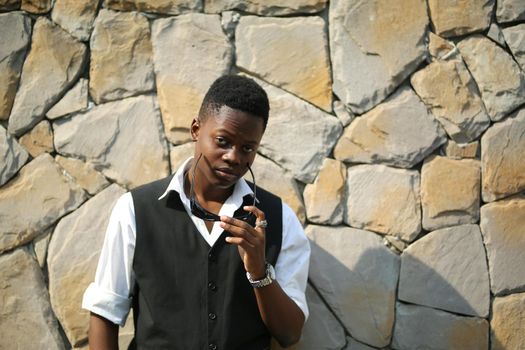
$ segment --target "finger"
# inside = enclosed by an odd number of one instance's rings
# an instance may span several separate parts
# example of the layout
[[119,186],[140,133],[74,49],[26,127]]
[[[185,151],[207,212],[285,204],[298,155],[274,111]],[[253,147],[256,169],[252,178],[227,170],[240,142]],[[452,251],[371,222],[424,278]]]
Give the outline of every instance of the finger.
[[253,245],[257,245],[261,238],[257,236],[257,233],[251,225],[249,228],[241,227],[221,221],[220,225],[224,230],[228,232],[233,236],[238,237],[244,239],[248,242]]
[[265,218],[265,213],[261,210],[255,206],[245,206],[242,208],[246,211],[250,212],[254,215],[255,215],[258,220],[264,220]]
[[246,251],[250,251],[255,248],[255,246],[246,240],[240,237],[233,237],[229,236],[231,237],[226,237],[226,242],[242,247]]

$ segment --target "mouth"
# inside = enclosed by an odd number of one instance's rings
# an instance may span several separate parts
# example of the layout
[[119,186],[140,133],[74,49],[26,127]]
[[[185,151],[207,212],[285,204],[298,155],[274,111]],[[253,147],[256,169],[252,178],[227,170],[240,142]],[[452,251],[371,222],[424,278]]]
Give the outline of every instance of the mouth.
[[219,176],[217,177],[224,179],[228,181],[236,181],[239,177],[239,175],[231,169],[229,168],[217,168],[219,169],[215,169],[215,173]]

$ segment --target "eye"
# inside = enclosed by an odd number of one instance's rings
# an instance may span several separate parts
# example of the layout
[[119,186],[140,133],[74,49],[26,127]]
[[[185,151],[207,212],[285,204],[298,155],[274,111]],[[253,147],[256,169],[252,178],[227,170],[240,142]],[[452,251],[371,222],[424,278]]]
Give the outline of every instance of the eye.
[[227,145],[227,142],[225,138],[219,136],[215,138],[216,142],[217,145],[222,147]]
[[246,146],[243,146],[243,152],[248,153],[250,153],[254,151],[255,150],[253,146],[248,145],[244,145]]

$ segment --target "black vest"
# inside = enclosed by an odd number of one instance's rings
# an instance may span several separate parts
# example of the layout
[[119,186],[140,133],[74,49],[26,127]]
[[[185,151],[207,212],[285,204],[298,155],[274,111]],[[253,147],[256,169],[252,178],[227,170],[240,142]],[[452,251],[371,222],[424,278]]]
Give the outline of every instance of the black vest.
[[[136,242],[133,265],[136,280],[133,298],[135,337],[131,346],[141,349],[222,350],[255,350],[270,349],[270,335],[260,316],[253,289],[249,283],[236,246],[225,242],[227,231],[223,233],[211,248],[198,231],[184,208],[178,193],[173,191],[162,199],[158,200],[167,187],[173,176],[137,188],[131,191],[133,198],[136,222]],[[268,224],[266,231],[266,260],[275,266],[280,251],[282,240],[282,204],[279,198],[261,188],[257,188],[258,207],[265,212]],[[245,204],[251,205],[253,201],[253,200],[246,199]]]

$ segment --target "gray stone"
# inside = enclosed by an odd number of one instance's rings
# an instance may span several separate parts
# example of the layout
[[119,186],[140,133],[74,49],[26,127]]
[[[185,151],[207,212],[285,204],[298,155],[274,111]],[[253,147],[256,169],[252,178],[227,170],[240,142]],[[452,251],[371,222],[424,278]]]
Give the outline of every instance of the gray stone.
[[499,24],[500,23],[516,21],[525,20],[525,3],[521,0],[497,0],[496,18]]
[[108,8],[120,11],[132,11],[147,12],[163,14],[170,14],[175,15],[192,11],[197,12],[202,10],[202,0],[104,0],[104,6]]
[[340,121],[343,127],[347,126],[354,120],[355,116],[351,111],[347,109],[345,105],[341,101],[337,100],[333,102],[333,110],[337,117]]
[[442,311],[420,306],[397,303],[396,308],[396,321],[392,345],[392,348],[401,350],[408,349],[442,350],[447,349],[461,350],[484,349],[488,349],[489,344],[488,323],[485,319],[459,316]]
[[501,295],[513,291],[520,291],[524,289],[525,285],[525,269],[519,267],[525,266],[525,234],[524,230],[525,226],[525,196],[519,196],[514,198],[499,201],[484,205],[481,209],[481,216],[480,225],[483,235],[488,258],[491,287],[492,292],[496,295]]
[[49,121],[45,120],[42,120],[28,132],[22,136],[19,140],[20,144],[30,153],[32,157],[36,157],[45,152],[50,153],[54,151],[53,138],[53,132],[50,125]]
[[347,337],[347,344],[345,348],[342,350],[372,350],[377,349],[372,347],[371,347],[359,342],[352,338],[351,337]]
[[505,50],[489,39],[480,35],[475,35],[465,39],[458,43],[459,50],[478,86],[481,96],[491,120],[496,121],[500,120],[520,105],[525,103],[525,73],[521,71],[518,65]]
[[35,255],[38,262],[40,268],[44,269],[46,263],[47,257],[47,251],[48,247],[54,227],[51,227],[35,238],[32,243]]
[[446,37],[459,36],[474,32],[482,31],[489,27],[495,2],[495,0],[429,0],[428,2],[430,15],[434,29],[436,34]]
[[26,162],[29,158],[29,155],[25,149],[19,145],[15,138],[8,134],[4,128],[0,126],[0,159],[2,159],[0,166],[0,186],[4,185],[7,181],[11,179]]
[[370,232],[346,227],[332,227],[308,225],[305,231],[311,240],[312,253],[310,269],[310,278],[330,307],[353,337],[362,342],[377,347],[387,346],[390,342],[394,320],[394,309],[396,290],[399,271],[399,257],[383,245],[380,237]]
[[233,41],[235,36],[235,30],[238,24],[241,17],[241,13],[234,11],[225,11],[221,13],[221,23],[222,27],[228,38],[229,39]]
[[154,80],[152,51],[149,24],[145,16],[141,14],[132,12],[118,12],[102,9],[95,20],[93,32],[90,43],[91,53],[89,91],[92,98],[97,104],[127,97],[154,90]]
[[35,14],[44,14],[50,11],[52,7],[53,1],[54,0],[22,0],[21,7],[22,10]]
[[418,171],[391,168],[383,165],[356,165],[348,168],[347,181],[345,223],[353,227],[365,229],[383,234],[398,236],[406,241],[411,241],[417,236],[421,229],[420,189],[420,177]]
[[369,112],[357,118],[345,129],[334,150],[334,158],[342,161],[356,163],[381,163],[398,167],[410,168],[421,161],[435,149],[447,140],[444,131],[415,93],[409,87],[403,87],[390,97],[386,101]]
[[205,12],[212,13],[220,13],[229,10],[236,10],[255,14],[263,16],[278,16],[294,14],[306,14],[319,12],[324,9],[328,1],[326,0],[289,0],[284,2],[280,0],[204,0],[205,6]]
[[383,1],[377,0],[334,0],[330,2],[329,21],[329,30],[331,57],[333,72],[333,92],[355,113],[360,114],[374,107],[398,87],[422,62],[427,54],[427,48],[425,43],[428,21],[426,1],[420,0]]
[[164,126],[167,139],[174,144],[181,144],[191,140],[189,129],[191,122],[197,115],[204,95],[214,80],[230,71],[233,57],[232,47],[222,30],[219,16],[194,13],[175,17],[155,20],[152,26],[152,38],[157,91]]
[[20,84],[14,103],[9,121],[8,131],[19,136],[42,120],[47,110],[57,102],[63,94],[77,79],[83,67],[86,54],[86,47],[81,43],[77,41],[62,29],[44,17],[39,17],[34,27],[33,32],[31,49],[24,63]]
[[500,45],[500,46],[505,47],[506,44],[505,39],[502,32],[500,28],[497,24],[493,23],[492,23],[487,33],[487,37],[491,39]]
[[190,157],[194,155],[194,142],[190,142],[180,145],[176,146],[170,145],[170,162],[172,173],[175,173],[185,160]]
[[73,347],[79,345],[86,340],[89,320],[89,311],[81,309],[82,295],[89,284],[94,278],[97,265],[112,207],[116,201],[125,191],[117,185],[113,184],[88,201],[76,211],[61,220],[56,227],[49,246],[47,263],[49,274],[49,287],[51,303],[68,339]]
[[90,195],[94,195],[99,192],[110,184],[103,175],[96,171],[92,164],[83,162],[82,160],[71,158],[67,158],[57,155],[55,159],[58,164],[71,176],[74,178],[78,185],[85,189]]
[[443,147],[443,151],[446,156],[450,158],[456,159],[469,158],[479,158],[479,141],[472,142],[467,144],[459,144],[449,139]]
[[12,13],[0,14],[0,28],[2,28],[2,34],[0,37],[0,120],[7,120],[9,117],[18,86],[24,60],[30,39],[31,29],[31,21],[29,17],[25,16],[22,13],[14,12]]
[[62,99],[55,104],[46,114],[47,117],[52,120],[64,116],[68,114],[86,109],[88,105],[88,79],[79,79],[76,85],[67,92]]
[[107,177],[126,187],[134,187],[169,175],[168,153],[167,146],[162,137],[162,126],[157,105],[154,96],[139,96],[100,105],[86,112],[67,119],[61,118],[54,123],[55,139],[55,145],[57,152],[63,155],[84,160],[94,165],[96,170],[100,171]]
[[525,70],[525,23],[510,27],[505,28],[502,30],[505,40],[509,47],[514,57],[520,66],[523,72]]
[[24,248],[0,255],[0,299],[2,303],[0,310],[0,349],[47,349],[52,350],[65,348],[59,333],[59,327],[49,302],[49,297],[41,270],[37,262]]
[[521,349],[525,348],[525,334],[523,331],[525,328],[525,293],[520,293],[494,299],[492,310],[491,329],[491,350]]
[[85,192],[70,179],[63,175],[60,168],[49,154],[45,153],[31,161],[28,165],[21,169],[18,176],[0,189],[0,252],[14,248],[28,242],[41,233],[64,215],[76,209],[86,198]]
[[90,37],[99,2],[99,0],[85,0],[81,1],[75,0],[55,0],[55,2],[51,16],[52,20],[81,41],[87,41]]

